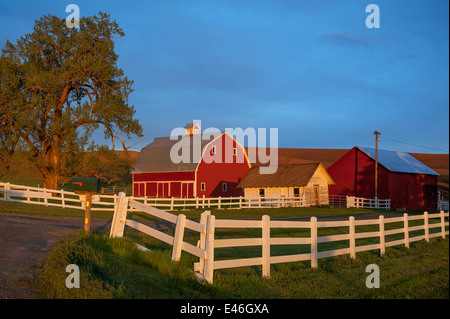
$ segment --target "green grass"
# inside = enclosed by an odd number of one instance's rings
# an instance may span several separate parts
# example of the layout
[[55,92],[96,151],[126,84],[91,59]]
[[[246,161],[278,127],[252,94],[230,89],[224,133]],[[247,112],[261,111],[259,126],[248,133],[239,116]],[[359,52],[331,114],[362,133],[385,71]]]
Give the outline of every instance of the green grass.
[[[180,263],[171,262],[171,246],[136,231],[127,228],[123,239],[109,239],[107,233],[80,234],[76,237],[63,239],[49,252],[35,284],[41,298],[184,298],[192,299],[211,298],[371,298],[449,298],[448,236],[445,240],[439,238],[431,239],[430,244],[423,241],[412,243],[410,250],[400,246],[387,248],[384,256],[380,257],[378,251],[357,253],[357,259],[353,260],[347,256],[319,259],[319,269],[310,269],[310,261],[271,265],[271,279],[262,279],[260,266],[218,270],[214,274],[214,285],[200,285],[190,270],[198,258],[183,252]],[[255,209],[231,210],[210,210],[218,218],[260,219],[262,215],[269,214],[272,219],[315,216],[342,216],[368,214],[389,214],[397,212],[321,207],[305,208]],[[0,213],[53,216],[84,217],[84,211],[0,201]],[[216,248],[215,259],[261,257],[261,247]],[[261,229],[218,229],[215,238],[232,238],[261,237]],[[365,266],[376,263],[381,269],[381,289],[368,289],[365,285]],[[65,271],[66,265],[77,264],[81,271],[81,289],[67,289],[64,282],[68,275]],[[309,253],[309,245],[271,246],[271,256]],[[310,235],[308,229],[272,229],[271,237],[306,237]],[[348,233],[348,227],[319,229],[319,236]],[[348,241],[319,244],[319,251],[348,247]],[[128,218],[141,221],[156,219],[140,212],[129,212]],[[203,210],[175,211],[174,213],[184,213],[189,219],[198,220]],[[195,245],[198,239],[198,233],[186,229],[184,240]],[[112,212],[92,212],[92,218],[112,218]],[[357,232],[379,230],[377,225],[367,226],[357,226]],[[151,249],[150,254],[139,251],[135,247],[136,242]],[[357,245],[376,243],[378,239],[358,239]],[[401,223],[386,224],[386,230],[401,227]],[[403,234],[387,236],[387,241],[401,239]],[[411,222],[411,226],[424,223],[420,220]],[[421,230],[409,236],[424,234]],[[164,231],[173,235],[173,229]]]
[[[376,251],[358,253],[356,260],[343,256],[319,260],[319,269],[311,269],[307,262],[279,264],[271,266],[271,279],[261,278],[261,267],[246,267],[215,271],[214,286],[200,284],[189,270],[195,258],[183,253],[181,261],[176,263],[171,261],[170,249],[157,249],[151,252],[142,252],[137,250],[133,242],[134,238],[109,239],[106,234],[94,233],[87,235],[80,233],[77,237],[65,239],[57,243],[50,252],[35,285],[39,291],[39,298],[169,298],[202,299],[206,298],[269,299],[329,298],[333,299],[360,298],[449,298],[449,256],[449,239],[432,239],[429,244],[423,241],[410,244],[412,248],[394,247],[386,248],[386,253],[382,258]],[[80,288],[69,289],[65,287],[66,272],[64,267],[73,263],[80,267],[81,277]],[[368,264],[377,264],[380,269],[380,289],[370,289],[365,286],[365,280],[368,275],[365,271]]]
[[[272,219],[291,218],[315,216],[349,216],[372,215],[380,215],[399,214],[398,212],[372,209],[342,208],[326,207],[304,207],[300,208],[296,207],[278,208],[227,209],[206,209],[178,210],[169,212],[175,214],[184,214],[189,219],[198,221],[202,212],[209,210],[216,218],[243,219],[260,219],[264,215],[269,215]],[[54,207],[42,205],[32,205],[24,203],[10,202],[0,201],[0,213],[9,213],[26,215],[45,216],[78,217],[84,216],[84,211],[76,209]],[[126,215],[131,219],[140,220],[158,220],[149,215],[141,212],[130,212]],[[92,211],[92,218],[103,218],[112,219],[113,212]]]

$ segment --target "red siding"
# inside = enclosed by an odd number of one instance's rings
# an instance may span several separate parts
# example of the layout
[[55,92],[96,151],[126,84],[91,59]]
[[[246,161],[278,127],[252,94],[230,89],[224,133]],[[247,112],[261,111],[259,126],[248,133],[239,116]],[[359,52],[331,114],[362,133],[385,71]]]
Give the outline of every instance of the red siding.
[[133,191],[133,196],[137,196],[142,197],[142,196],[155,197],[193,197],[193,187],[195,179],[195,171],[189,172],[161,172],[145,173],[133,174],[133,180],[134,184]]
[[133,175],[133,180],[134,182],[145,181],[194,181],[195,179],[195,173],[194,171],[191,171],[187,172],[162,172],[142,173],[138,173]]
[[[391,198],[391,208],[396,209],[417,210],[436,209],[437,195],[437,177],[432,175],[390,172],[382,166],[378,164],[378,198],[383,199]],[[357,149],[353,148],[331,166],[328,168],[328,172],[337,185],[330,185],[329,189],[330,195],[347,195],[370,198],[374,198],[375,186],[375,161]]]
[[[202,158],[197,171],[197,197],[226,197],[243,196],[244,194],[242,189],[236,186],[249,170],[249,165],[243,149],[240,145],[236,145],[236,141],[227,134],[223,134],[222,136],[210,143],[204,153],[211,155],[212,146],[216,146],[216,154],[212,155],[216,161],[209,163],[205,162],[205,158]],[[201,190],[201,183],[205,183],[205,191]],[[236,148],[237,155],[233,157],[233,148]],[[225,163],[227,157],[231,159],[232,163]],[[223,191],[223,183],[226,183],[226,191]],[[227,150],[224,148],[233,145]],[[242,162],[238,161],[242,158]]]

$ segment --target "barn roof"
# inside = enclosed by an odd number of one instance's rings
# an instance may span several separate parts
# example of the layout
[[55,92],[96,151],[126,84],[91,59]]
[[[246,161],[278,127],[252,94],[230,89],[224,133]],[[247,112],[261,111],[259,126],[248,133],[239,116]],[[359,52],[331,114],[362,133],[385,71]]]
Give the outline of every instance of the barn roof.
[[[378,150],[378,163],[387,169],[392,172],[411,173],[433,175],[439,176],[439,174],[421,162],[411,155],[407,153],[394,151]],[[375,149],[363,147],[356,147],[361,151],[368,156],[374,160],[375,160]]]
[[252,167],[247,173],[238,185],[238,187],[244,188],[257,187],[301,187],[307,185],[315,172],[319,169],[324,172],[329,184],[335,184],[321,163],[308,163],[306,164],[294,164],[282,166],[279,166],[277,170],[274,174],[260,174],[260,167]]
[[[163,137],[155,138],[153,142],[142,149],[137,158],[131,171],[132,174],[136,173],[155,172],[170,172],[191,171],[195,171],[202,155],[193,157],[194,152],[200,147],[201,152],[205,146],[223,133],[218,132],[205,135],[210,138],[204,140],[202,135],[187,136],[183,136],[181,141],[178,136],[175,140],[171,140],[170,137]],[[172,147],[179,142],[178,146],[185,145],[189,147],[190,157],[190,161],[187,163],[182,162],[178,163],[174,163],[171,159],[170,154]]]

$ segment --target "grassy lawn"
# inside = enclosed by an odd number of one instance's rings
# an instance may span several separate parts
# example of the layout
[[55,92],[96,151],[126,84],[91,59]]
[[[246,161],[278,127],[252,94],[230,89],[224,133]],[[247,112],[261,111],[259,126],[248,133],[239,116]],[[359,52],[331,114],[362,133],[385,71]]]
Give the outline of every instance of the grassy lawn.
[[[384,256],[380,258],[378,250],[358,253],[356,260],[343,256],[319,259],[319,269],[311,269],[309,261],[271,265],[271,279],[262,279],[260,266],[218,270],[214,271],[214,286],[199,284],[190,270],[198,258],[183,252],[180,263],[171,262],[171,246],[131,229],[127,228],[123,239],[108,239],[108,233],[80,234],[73,238],[67,238],[57,243],[50,251],[35,284],[41,298],[174,298],[201,299],[217,298],[270,299],[325,298],[337,299],[348,298],[449,298],[449,267],[448,258],[449,252],[448,239],[434,238],[428,243],[422,240],[411,244],[410,249],[399,246],[387,248]],[[321,207],[305,208],[253,209],[234,210],[210,210],[218,218],[260,219],[262,215],[270,215],[272,219],[316,216],[385,215],[399,213],[364,209],[352,209]],[[83,217],[84,211],[0,201],[0,213],[52,216]],[[216,248],[215,259],[261,257],[261,247]],[[232,238],[261,237],[261,229],[218,229],[215,238]],[[64,268],[71,263],[79,265],[81,272],[81,289],[67,289],[64,282],[68,275]],[[279,245],[271,247],[271,256],[309,253],[309,245]],[[370,289],[365,286],[366,273],[365,269],[368,264],[377,264],[380,269],[380,289]],[[310,235],[308,229],[272,229],[271,237],[306,237]],[[348,233],[348,227],[319,229],[319,236]],[[319,251],[348,247],[348,241],[319,244]],[[140,212],[129,212],[128,218],[141,221],[156,219]],[[189,219],[198,220],[204,209],[173,212],[186,214]],[[184,240],[195,245],[198,239],[198,233],[186,230]],[[112,218],[112,212],[92,212],[92,218]],[[357,232],[379,230],[376,226],[357,226]],[[358,239],[357,245],[376,243],[378,239]],[[136,242],[149,248],[153,252],[145,253],[136,249]],[[386,241],[401,239],[403,234],[387,236]],[[386,224],[386,230],[401,227],[400,223]],[[414,221],[411,225],[419,225],[423,221]],[[173,236],[173,228],[165,231]],[[424,234],[420,230],[410,236]]]
[[[179,263],[170,262],[171,249],[157,249],[147,253],[136,250],[133,240],[128,238],[116,239],[109,239],[106,234],[96,233],[88,235],[81,233],[76,237],[62,240],[49,252],[46,263],[35,285],[39,288],[41,298],[182,298],[186,299],[233,298],[270,299],[329,298],[333,299],[360,298],[449,298],[449,239],[432,239],[429,244],[423,241],[410,244],[411,248],[398,247],[386,248],[386,254],[382,257],[375,251],[358,253],[355,261],[345,256],[319,260],[319,269],[310,269],[308,262],[287,263],[272,266],[270,279],[261,278],[261,267],[247,267],[215,271],[214,286],[199,284],[189,269],[195,258],[184,253]],[[79,289],[66,289],[65,284],[66,274],[65,267],[73,263],[80,267],[81,277]],[[365,270],[368,264],[377,264],[380,269],[380,288],[368,289],[364,283],[368,274]]]

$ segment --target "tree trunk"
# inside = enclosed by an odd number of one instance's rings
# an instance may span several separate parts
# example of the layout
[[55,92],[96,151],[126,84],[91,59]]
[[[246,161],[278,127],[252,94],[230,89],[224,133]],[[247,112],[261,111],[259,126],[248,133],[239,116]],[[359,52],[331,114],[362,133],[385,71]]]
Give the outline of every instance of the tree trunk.
[[57,185],[59,178],[60,177],[56,174],[46,173],[44,176],[44,188],[51,189],[57,189]]

